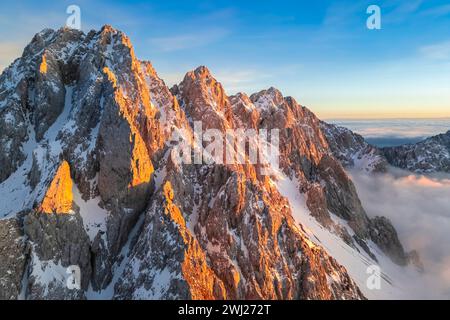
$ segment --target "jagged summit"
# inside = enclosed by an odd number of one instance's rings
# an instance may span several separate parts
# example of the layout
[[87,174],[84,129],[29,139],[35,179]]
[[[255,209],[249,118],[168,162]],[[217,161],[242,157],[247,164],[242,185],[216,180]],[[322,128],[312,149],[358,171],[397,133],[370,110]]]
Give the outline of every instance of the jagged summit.
[[198,66],[193,72],[196,76],[204,78],[212,77],[210,70],[205,66]]
[[176,85],[172,88],[173,92],[178,90],[184,85],[187,83],[197,81],[198,83],[208,81],[212,81],[216,82],[216,80],[211,73],[209,69],[205,66],[200,66],[195,69],[187,72],[186,73],[181,83]]
[[414,144],[410,144],[394,147],[390,147],[382,148],[381,150],[389,163],[395,166],[420,173],[446,172],[450,172],[450,130],[445,133],[433,136]]
[[110,25],[109,24],[105,24],[105,26],[104,24],[100,30],[101,33],[119,33],[119,32],[121,33],[122,32],[116,29]]
[[281,92],[277,89],[273,87],[268,88],[270,89],[262,90],[257,93],[252,94],[250,97],[251,101],[260,109],[263,111],[266,111],[271,109],[275,109],[279,106],[284,103],[284,98]]

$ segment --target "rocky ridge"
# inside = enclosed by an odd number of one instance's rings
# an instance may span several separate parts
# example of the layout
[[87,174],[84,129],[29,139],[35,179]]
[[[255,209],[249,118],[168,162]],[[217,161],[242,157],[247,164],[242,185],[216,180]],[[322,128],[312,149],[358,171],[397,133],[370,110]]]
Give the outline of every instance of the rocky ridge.
[[363,137],[346,128],[323,122],[322,121],[321,126],[326,136],[329,145],[335,157],[340,160],[343,166],[360,170],[367,172],[385,172],[388,165],[419,173],[450,172],[450,130],[446,133],[430,137],[420,142],[413,144],[409,144],[393,147],[389,147],[379,148],[366,142]]
[[450,130],[447,133],[433,136],[415,144],[404,145],[396,147],[382,148],[381,150],[385,156],[388,162],[394,166],[398,167],[419,173],[444,172],[450,172]]

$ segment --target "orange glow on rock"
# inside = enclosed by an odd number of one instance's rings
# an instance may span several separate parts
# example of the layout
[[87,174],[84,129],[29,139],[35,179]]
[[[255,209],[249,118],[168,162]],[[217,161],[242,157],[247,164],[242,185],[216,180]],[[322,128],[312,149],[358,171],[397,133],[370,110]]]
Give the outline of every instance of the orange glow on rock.
[[116,88],[117,84],[117,80],[115,75],[108,67],[104,67],[103,70],[103,71],[106,75],[107,76],[109,81],[112,83],[114,88]]
[[70,167],[67,161],[63,161],[57,171],[49,187],[42,203],[39,209],[40,212],[51,214],[51,213],[66,214],[71,212],[73,207],[72,206],[73,196],[72,189],[73,183],[70,174]]
[[[163,192],[165,200],[164,212],[177,226],[185,247],[184,254],[184,259],[181,266],[183,277],[189,285],[191,299],[198,300],[226,299],[226,290],[222,281],[218,279],[215,273],[208,265],[206,261],[206,255],[195,238],[186,226],[185,220],[181,211],[177,205],[173,203],[174,195],[174,191],[171,183],[168,180],[163,187]],[[239,275],[233,274],[233,278],[236,283],[240,281]]]
[[39,70],[41,74],[46,74],[47,72],[47,63],[45,53],[42,57],[42,59]]

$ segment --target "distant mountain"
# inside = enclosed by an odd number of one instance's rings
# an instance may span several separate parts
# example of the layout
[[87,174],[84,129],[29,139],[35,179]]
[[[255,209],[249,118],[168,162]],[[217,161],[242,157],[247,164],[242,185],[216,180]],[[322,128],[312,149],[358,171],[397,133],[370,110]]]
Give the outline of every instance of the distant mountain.
[[[0,299],[345,299],[388,298],[403,294],[396,275],[402,273],[409,261],[394,228],[385,217],[367,217],[351,180],[340,163],[381,171],[386,164],[378,151],[350,132],[323,123],[309,110],[273,87],[248,96],[243,93],[228,97],[222,86],[204,66],[188,72],[182,82],[169,90],[150,63],[138,60],[128,37],[109,26],[85,33],[64,28],[57,31],[46,29],[36,35],[20,57],[0,77],[0,273]],[[237,137],[236,129],[278,129],[280,142],[279,168],[263,175],[261,165],[248,161],[233,165],[216,163],[190,164],[177,162],[176,145],[168,143],[173,134],[182,135],[195,149],[194,130],[196,121],[201,121],[203,128]],[[374,291],[366,286],[367,267],[373,264],[382,266],[382,290]],[[66,286],[68,266],[79,266],[81,273],[81,288],[75,289]]]
[[396,147],[381,148],[381,150],[389,163],[397,167],[403,168],[411,171],[424,173],[437,172],[450,172],[450,130],[447,133],[438,135],[428,138],[423,141],[413,144],[408,144]]
[[321,127],[327,139],[327,141],[334,156],[341,162],[344,167],[351,167],[368,172],[385,172],[388,164],[382,152],[376,147],[368,143],[361,135],[357,134],[346,128],[323,122],[321,122]]
[[351,167],[369,172],[379,172],[385,171],[388,164],[397,167],[418,173],[450,172],[450,131],[444,134],[437,135],[416,143],[406,144],[400,146],[379,148],[370,144],[361,136],[346,128],[322,122],[321,125],[334,156],[346,167]]

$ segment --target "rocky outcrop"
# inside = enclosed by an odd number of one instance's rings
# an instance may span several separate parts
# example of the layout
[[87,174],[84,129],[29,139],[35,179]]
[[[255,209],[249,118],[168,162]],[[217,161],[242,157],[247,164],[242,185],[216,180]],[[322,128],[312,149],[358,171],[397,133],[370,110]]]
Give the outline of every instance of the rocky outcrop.
[[[275,128],[280,128],[280,166],[286,175],[298,179],[299,192],[307,194],[307,204],[312,213],[320,223],[339,234],[345,242],[355,246],[357,244],[365,250],[369,256],[375,257],[366,244],[369,240],[379,243],[376,233],[369,233],[372,223],[361,204],[355,187],[336,156],[336,149],[330,146],[329,141],[334,145],[340,145],[340,139],[346,139],[339,136],[330,135],[330,130],[341,130],[322,122],[308,109],[300,105],[291,97],[284,98],[278,90],[271,88],[250,96],[252,101],[257,110],[261,113],[260,120],[261,127],[270,129]],[[371,165],[364,168],[368,170],[382,170],[385,166],[385,162],[376,150],[359,138],[344,130],[344,135],[353,139],[360,144],[354,148],[373,160]],[[392,248],[383,247],[383,251],[397,262],[405,265],[404,253],[394,254],[397,248],[403,252],[398,238],[392,237]],[[332,223],[330,212],[346,221],[351,230],[347,230]],[[355,233],[352,240],[349,233]],[[352,154],[348,150],[346,154]]]
[[[26,281],[22,285],[24,296],[29,299],[77,299],[84,298],[84,292],[89,286],[91,275],[91,261],[90,242],[84,227],[82,218],[76,205],[73,200],[73,183],[70,172],[70,167],[67,161],[62,161],[47,189],[41,204],[35,209],[25,215],[23,219],[23,228],[31,252],[25,276]],[[80,270],[80,289],[72,290],[67,287],[66,270],[73,265]]]
[[[78,299],[85,298],[84,292],[87,290],[91,277],[91,266],[90,241],[84,229],[82,219],[79,213],[61,215],[52,213],[50,214],[43,214],[39,212],[34,212],[26,216],[24,223],[24,229],[32,248],[31,253],[31,259],[29,264],[26,287],[26,299]],[[76,266],[80,268],[80,290],[76,289],[72,290],[67,286],[67,268],[71,266]]]
[[0,269],[0,300],[18,299],[20,297],[22,290],[22,280],[25,274],[28,251],[28,247],[25,239],[20,221],[14,218],[10,218],[12,219],[0,220],[0,254],[1,258]]
[[[162,179],[156,193],[150,201],[142,231],[137,238],[119,281],[115,286],[115,298],[160,299],[198,298],[217,299],[334,299],[363,298],[362,294],[342,268],[320,248],[311,243],[294,221],[287,200],[280,195],[269,177],[257,174],[254,166],[229,164],[193,165],[178,163],[173,150],[168,150],[165,157],[157,166],[161,168]],[[202,121],[206,127],[222,130],[243,124],[244,114],[238,112],[231,117],[223,116],[227,108],[237,109],[246,108],[256,121],[260,113],[248,97],[242,95],[230,98],[225,95],[221,87],[204,66],[187,75],[180,85],[172,89],[191,122]],[[231,101],[246,103],[248,108],[244,106],[235,106]],[[144,275],[138,270],[149,270]],[[193,264],[202,272],[192,269]],[[192,108],[197,105],[199,110]]]
[[48,213],[67,214],[72,212],[73,208],[73,193],[72,195],[73,183],[70,174],[70,169],[69,164],[65,161],[63,161],[57,170],[55,175],[38,210],[43,213]]
[[181,83],[173,87],[171,91],[182,101],[182,106],[186,113],[191,116],[194,121],[201,121],[206,129],[211,128],[223,131],[227,128],[227,124],[232,121],[232,113],[231,106],[222,86],[210,73],[206,67],[202,66],[195,70],[187,73]]
[[400,265],[405,265],[408,263],[408,259],[400,242],[396,231],[389,220],[384,217],[374,217],[370,222],[370,231],[371,238],[382,250],[386,252],[391,259]]
[[[69,213],[72,200],[72,188],[78,188],[84,201],[96,197],[101,197],[102,207],[110,213],[104,223],[109,232],[99,235],[95,248],[104,248],[95,251],[94,260],[102,271],[97,273],[94,285],[102,286],[111,279],[111,268],[131,229],[146,206],[152,189],[153,157],[157,157],[159,150],[164,144],[156,116],[158,112],[150,100],[150,89],[147,83],[149,78],[143,65],[135,57],[132,47],[126,35],[106,25],[100,32],[93,31],[86,35],[78,31],[64,28],[57,31],[45,30],[36,35],[24,51],[23,56],[6,69],[2,77],[1,116],[0,121],[11,123],[0,128],[0,139],[16,146],[15,150],[5,150],[0,161],[5,162],[0,178],[5,184],[14,183],[22,184],[27,192],[18,205],[1,214],[12,215],[19,211],[32,209],[38,202],[41,206],[38,211],[49,213]],[[15,188],[10,188],[12,198],[21,196]],[[154,74],[150,79],[159,79]]]
[[450,130],[449,132],[428,138],[423,141],[413,144],[409,144],[393,147],[378,148],[367,143],[364,138],[348,129],[324,122],[321,122],[321,126],[334,157],[338,159],[344,167],[361,170],[369,173],[386,172],[388,164],[390,165],[418,173],[450,172]]
[[170,182],[166,182],[147,213],[144,228],[131,253],[131,257],[121,278],[115,288],[115,299],[222,299],[226,297],[223,283],[214,273],[208,265],[206,255],[195,238],[188,229],[183,215],[177,205],[173,203],[174,193]]
[[285,199],[274,189],[269,191],[260,184],[246,180],[243,172],[232,171],[224,167],[192,166],[171,166],[169,157],[168,170],[163,186],[147,212],[143,230],[132,250],[121,279],[115,286],[115,298],[154,299],[204,298],[209,299],[348,299],[363,298],[362,294],[343,269],[319,247],[313,245],[295,224]]
[[382,152],[377,148],[366,142],[363,137],[346,128],[338,126],[321,121],[320,125],[326,137],[329,146],[335,158],[341,162],[343,166],[360,170],[371,173],[374,172],[386,172],[388,164]]

